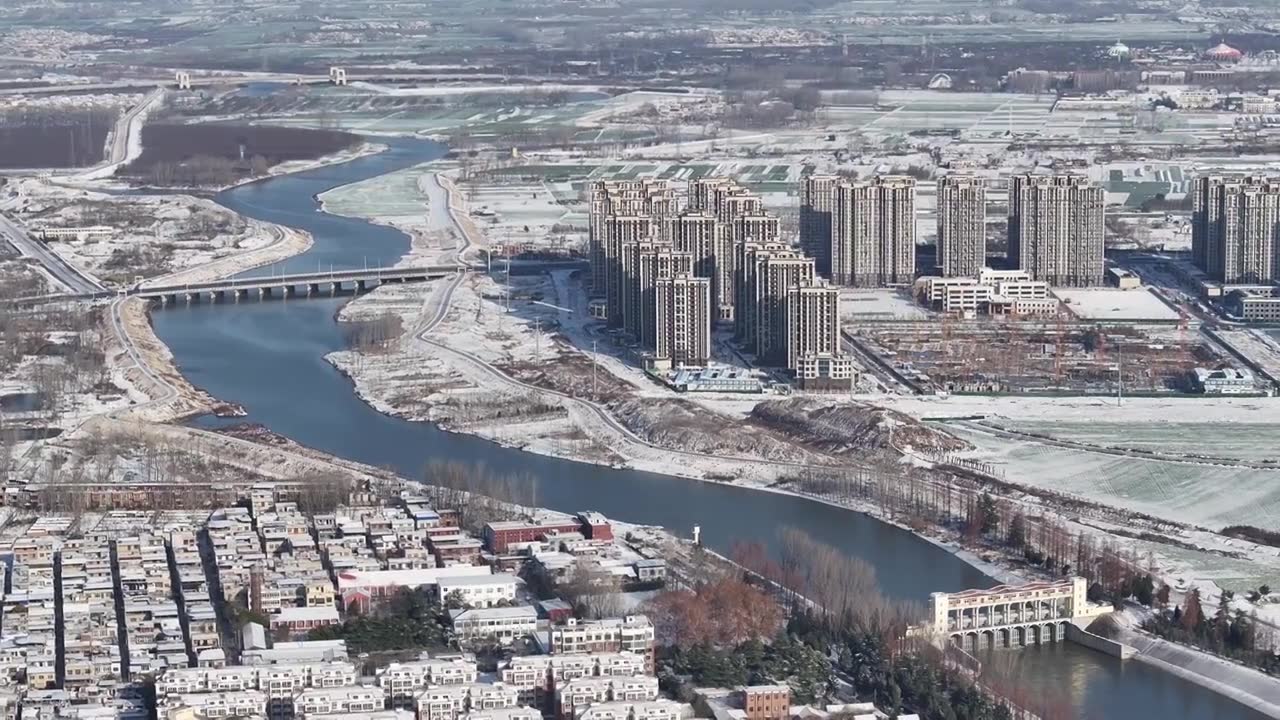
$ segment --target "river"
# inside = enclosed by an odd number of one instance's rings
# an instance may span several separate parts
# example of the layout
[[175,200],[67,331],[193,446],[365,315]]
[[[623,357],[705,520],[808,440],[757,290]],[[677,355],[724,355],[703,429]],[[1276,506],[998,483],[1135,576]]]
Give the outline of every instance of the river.
[[[885,594],[923,603],[931,592],[990,586],[994,581],[951,554],[903,530],[858,513],[801,498],[636,471],[612,469],[526,453],[378,413],[356,396],[350,382],[322,358],[345,343],[334,317],[346,297],[221,305],[176,306],[153,314],[157,334],[169,346],[184,375],[219,399],[242,404],[249,415],[237,421],[257,422],[304,445],[366,464],[391,467],[408,478],[420,476],[425,463],[447,459],[482,463],[499,472],[521,474],[537,485],[537,504],[563,511],[596,510],[624,521],[660,525],[685,536],[698,524],[709,545],[725,551],[734,540],[757,541],[774,548],[782,528],[795,527],[873,565]],[[243,186],[221,193],[214,199],[230,209],[252,217],[310,231],[316,244],[304,255],[247,274],[262,275],[394,263],[408,248],[408,238],[396,230],[321,212],[313,197],[329,189],[433,160],[444,154],[441,145],[419,140],[379,140],[389,145],[388,152],[342,164]],[[1073,645],[1022,650],[1019,664],[1028,685],[1069,696],[1079,717],[1250,720],[1266,717],[1190,683],[1135,662],[1125,664]],[[198,423],[213,428],[227,421],[205,417]]]

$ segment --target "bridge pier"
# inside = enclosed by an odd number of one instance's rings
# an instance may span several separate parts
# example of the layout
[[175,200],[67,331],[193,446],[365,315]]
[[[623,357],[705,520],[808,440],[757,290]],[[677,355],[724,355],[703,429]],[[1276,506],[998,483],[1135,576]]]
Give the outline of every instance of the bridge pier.
[[259,278],[247,281],[224,281],[156,287],[137,292],[142,297],[158,301],[164,305],[175,304],[184,298],[187,303],[238,301],[256,291],[260,299],[267,299],[277,293],[285,297],[316,296],[327,286],[331,297],[346,292],[348,283],[355,294],[363,294],[389,282],[404,283],[449,276],[459,271],[456,267],[428,266],[396,269],[375,269],[305,273]]

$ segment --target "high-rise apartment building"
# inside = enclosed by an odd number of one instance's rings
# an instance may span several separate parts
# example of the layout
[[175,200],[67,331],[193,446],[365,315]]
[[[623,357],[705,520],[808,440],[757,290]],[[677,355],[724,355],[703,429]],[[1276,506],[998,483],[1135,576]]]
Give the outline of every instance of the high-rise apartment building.
[[735,251],[735,266],[740,269],[735,278],[736,300],[737,310],[734,319],[734,336],[739,343],[755,352],[756,332],[758,325],[756,319],[759,309],[760,284],[756,277],[760,259],[765,255],[786,252],[791,249],[783,243],[767,243],[750,241],[737,244]]
[[825,277],[831,277],[831,265],[832,213],[835,197],[835,188],[840,179],[836,176],[820,175],[812,175],[805,178],[801,188],[799,218],[800,245],[802,250],[815,260],[815,268],[817,273]]
[[687,252],[694,257],[694,275],[712,280],[715,274],[715,247],[717,222],[715,216],[705,211],[685,210],[670,220],[672,226],[669,235],[676,252]]
[[678,273],[671,277],[661,278],[656,283],[654,363],[657,367],[705,366],[710,359],[711,339],[711,284],[709,278],[697,277],[689,273]]
[[1192,259],[1194,264],[1212,278],[1220,278],[1222,274],[1220,231],[1222,227],[1222,199],[1223,187],[1233,181],[1232,177],[1220,175],[1200,175],[1193,180],[1192,191]]
[[801,358],[805,356],[827,355],[832,356],[840,354],[839,329],[839,292],[836,288],[823,285],[802,285],[789,288],[786,315],[787,356],[786,361],[787,367],[793,370],[799,366]]
[[986,188],[984,180],[973,176],[949,175],[939,179],[937,185],[937,263],[943,277],[974,277],[985,266],[986,252],[985,220],[986,216]]
[[[848,389],[853,373],[853,362],[839,350],[838,291],[816,285],[815,261],[782,238],[779,218],[765,211],[760,197],[728,179],[704,179],[690,182],[688,204],[682,210],[669,184],[649,180],[594,183],[590,189],[590,250],[593,290],[603,292],[609,325],[623,329],[645,350],[645,363],[657,369],[706,365],[710,359],[712,323],[733,321],[738,338],[764,364],[789,367],[804,387]],[[858,267],[874,275],[876,284],[914,276],[914,226],[904,218],[914,218],[914,194],[910,179],[883,179],[861,184],[875,201],[861,220],[870,228],[865,235],[879,244],[869,250],[879,265]],[[809,213],[829,212],[834,200],[818,199],[820,177],[808,184]],[[809,229],[823,239],[821,223],[814,214],[808,215]],[[833,248],[833,241],[813,241],[809,244]],[[834,192],[836,178],[826,178]],[[909,248],[905,260],[898,246]]]
[[763,364],[784,365],[787,358],[786,330],[788,294],[793,287],[811,285],[815,282],[814,260],[780,243],[760,245],[747,242],[743,254],[745,273],[741,320],[738,324],[740,341],[747,345]]
[[[764,235],[767,225],[738,226],[737,218],[748,216],[760,217],[765,215],[762,201],[759,196],[730,179],[718,178],[706,178],[689,182],[689,209],[708,213],[716,217],[716,237],[713,245],[714,271],[712,278],[713,301],[716,305],[717,321],[733,322],[736,294],[735,244],[741,241],[741,231]],[[775,218],[774,235],[777,227]]]
[[622,300],[623,329],[644,347],[653,347],[656,335],[656,295],[657,281],[681,273],[693,274],[693,256],[688,253],[675,252],[670,242],[654,241],[628,242],[623,249],[624,278]]
[[793,287],[789,293],[786,310],[787,365],[801,388],[807,390],[849,391],[858,376],[852,358],[845,354],[840,344],[839,291],[835,288],[819,285]]
[[629,181],[602,181],[593,183],[589,191],[590,214],[589,218],[588,253],[591,263],[591,293],[605,298],[612,327],[621,327],[623,322],[620,313],[622,273],[621,256],[623,243],[643,239],[666,237],[668,226],[664,219],[675,214],[678,207],[678,197],[669,182],[663,180],[644,179]]
[[1195,178],[1193,186],[1193,226],[1192,249],[1193,261],[1212,279],[1226,283],[1244,284],[1272,282],[1280,278],[1280,252],[1277,247],[1280,230],[1280,179],[1251,176],[1208,175]]
[[836,184],[832,211],[831,272],[834,283],[860,287],[876,287],[913,282],[915,274],[916,227],[915,222],[915,181],[908,177],[878,177],[866,182],[843,181]]
[[1102,188],[1092,183],[1087,177],[1076,175],[1028,175],[1016,175],[1010,179],[1008,236],[1009,258],[1014,266],[1029,273],[1033,279],[1046,282],[1053,286],[1092,286],[1104,284],[1104,196]]
[[608,323],[610,327],[620,328],[624,326],[626,303],[624,298],[626,273],[625,272],[624,249],[638,243],[649,241],[652,234],[652,219],[646,215],[616,215],[609,217],[605,225],[606,229],[604,255],[606,266],[606,305],[608,309]]

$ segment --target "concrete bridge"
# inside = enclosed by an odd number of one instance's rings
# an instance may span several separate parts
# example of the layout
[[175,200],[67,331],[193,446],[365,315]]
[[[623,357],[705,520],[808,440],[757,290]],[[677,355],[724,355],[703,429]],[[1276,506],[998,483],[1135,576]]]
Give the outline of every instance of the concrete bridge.
[[231,279],[201,283],[178,285],[142,287],[122,293],[168,304],[183,301],[190,303],[199,302],[206,298],[212,301],[256,298],[335,295],[348,289],[358,294],[384,283],[418,282],[444,277],[458,273],[461,269],[455,265],[331,271]]
[[951,643],[971,652],[986,649],[1015,647],[1067,640],[1069,625],[1082,629],[1099,616],[1110,612],[1111,607],[1092,604],[1087,601],[1087,582],[1084,578],[1075,577],[1059,581],[997,586],[986,590],[967,590],[956,593],[934,593],[930,596],[928,628],[937,638],[948,638]]

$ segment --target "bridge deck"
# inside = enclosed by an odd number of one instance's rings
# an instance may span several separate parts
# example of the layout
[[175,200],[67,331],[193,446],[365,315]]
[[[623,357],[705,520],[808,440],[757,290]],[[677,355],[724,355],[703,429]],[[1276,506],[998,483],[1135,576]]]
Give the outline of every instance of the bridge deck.
[[418,267],[302,273],[244,278],[177,285],[144,287],[130,294],[146,298],[185,293],[212,292],[320,284],[378,281],[403,281],[444,277],[458,272],[459,268],[455,266],[424,266]]

